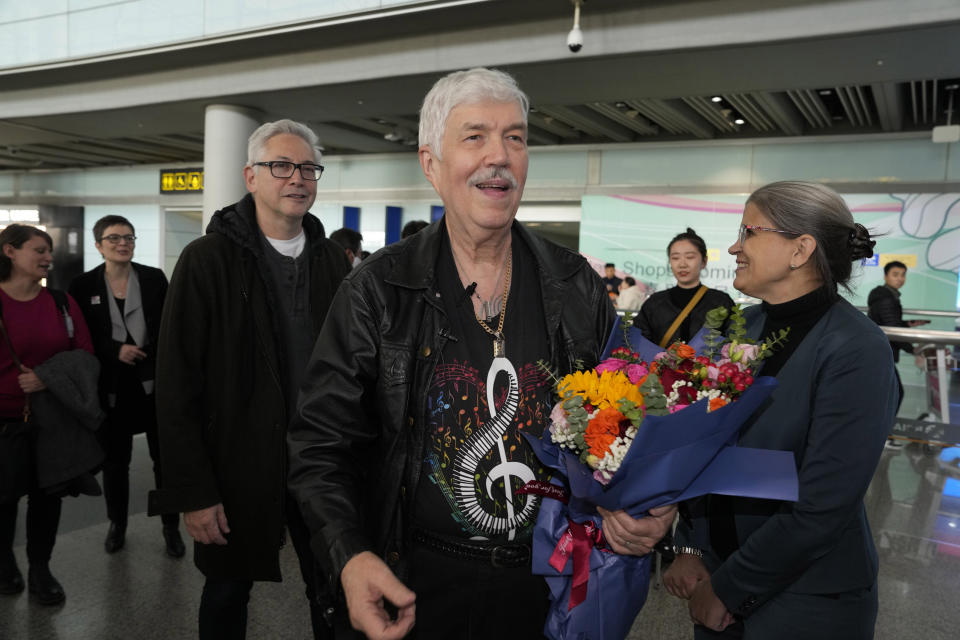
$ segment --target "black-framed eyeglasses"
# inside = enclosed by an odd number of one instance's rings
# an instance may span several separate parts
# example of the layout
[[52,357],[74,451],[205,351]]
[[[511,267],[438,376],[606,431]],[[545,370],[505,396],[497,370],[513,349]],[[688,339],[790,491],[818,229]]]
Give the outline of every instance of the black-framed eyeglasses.
[[276,178],[286,179],[292,176],[295,170],[299,169],[301,175],[303,179],[311,181],[318,181],[322,175],[324,168],[322,165],[311,163],[294,163],[286,161],[267,161],[253,163],[254,166],[265,166],[269,167],[271,175]]
[[751,225],[741,224],[739,228],[738,237],[738,244],[742,246],[745,240],[748,236],[748,232],[764,231],[773,232],[790,235],[800,235],[791,231],[773,228],[765,227],[758,225]]
[[110,234],[101,238],[101,241],[105,240],[111,244],[118,244],[123,241],[129,244],[135,244],[136,240],[136,236],[131,234],[122,235],[116,234]]

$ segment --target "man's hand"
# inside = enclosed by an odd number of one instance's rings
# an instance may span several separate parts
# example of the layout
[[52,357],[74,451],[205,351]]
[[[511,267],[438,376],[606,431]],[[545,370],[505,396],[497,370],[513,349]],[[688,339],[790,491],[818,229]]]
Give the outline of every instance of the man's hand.
[[120,348],[118,359],[122,362],[129,365],[134,365],[138,360],[142,360],[148,356],[145,352],[135,345],[124,344]]
[[689,611],[693,622],[718,632],[723,630],[735,621],[734,617],[730,614],[723,603],[714,593],[710,579],[699,581],[695,587],[689,603]]
[[663,538],[673,523],[677,510],[677,505],[668,505],[651,509],[648,516],[635,519],[622,510],[611,512],[598,507],[598,511],[603,519],[602,526],[604,536],[611,549],[618,554],[642,556],[650,552],[655,544]]
[[697,584],[702,580],[709,579],[710,575],[701,559],[693,554],[679,554],[663,576],[663,582],[668,592],[679,598],[689,600]]
[[[368,551],[352,557],[344,567],[341,573],[341,582],[346,598],[351,625],[371,640],[398,640],[404,637],[412,628],[415,622],[415,594],[399,581],[387,565],[378,556]],[[396,619],[391,619],[383,604],[384,599],[393,604],[398,610]]]
[[221,502],[208,508],[184,513],[183,518],[187,532],[196,541],[203,544],[211,544],[226,545],[228,542],[224,535],[230,533],[229,525]]
[[22,373],[17,378],[19,385],[24,393],[31,393],[44,390],[47,388],[41,379],[35,374],[33,370],[25,366],[21,365],[20,369]]

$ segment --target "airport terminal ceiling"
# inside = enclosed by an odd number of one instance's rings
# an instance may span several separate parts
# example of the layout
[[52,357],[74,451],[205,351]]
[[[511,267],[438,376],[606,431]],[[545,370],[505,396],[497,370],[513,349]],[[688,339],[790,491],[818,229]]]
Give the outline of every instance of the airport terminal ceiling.
[[[441,72],[422,72],[419,62],[435,40],[438,53],[454,49],[458,37],[477,48],[482,62],[514,73],[531,98],[530,145],[585,145],[919,132],[947,123],[951,94],[953,98],[952,124],[960,121],[960,22],[906,23],[898,28],[778,40],[752,38],[705,46],[616,48],[614,22],[664,11],[700,10],[722,6],[713,2],[637,2],[589,0],[584,9],[585,48],[578,54],[567,53],[564,41],[572,7],[562,0],[460,3],[416,14],[338,24],[321,23],[128,54],[0,71],[0,171],[202,161],[204,108],[216,102],[260,110],[265,120],[291,116],[315,127],[328,154],[411,152],[416,148],[417,112],[423,94]],[[323,73],[349,64],[338,59],[359,50],[371,61],[390,60],[394,66],[357,82]],[[556,55],[524,50],[523,32],[530,33],[530,49],[545,47],[540,28],[557,31]],[[517,51],[489,55],[491,34],[503,34],[501,45]],[[271,70],[291,81],[266,89]],[[736,0],[725,4],[730,11],[758,3]],[[172,90],[180,76],[187,90]],[[829,7],[841,2],[799,3]],[[109,95],[123,96],[112,109]],[[774,0],[766,6],[799,4]],[[237,79],[225,91],[223,78]],[[214,89],[203,96],[204,80]]]

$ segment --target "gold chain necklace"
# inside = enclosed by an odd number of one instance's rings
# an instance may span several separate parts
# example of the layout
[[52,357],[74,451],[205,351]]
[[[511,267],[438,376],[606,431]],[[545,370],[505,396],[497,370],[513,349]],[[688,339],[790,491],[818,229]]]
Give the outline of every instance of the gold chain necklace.
[[505,341],[503,333],[504,324],[507,305],[507,300],[511,281],[512,265],[512,249],[508,255],[505,271],[505,281],[499,320],[497,328],[495,331],[475,312],[475,318],[483,329],[488,333],[494,337],[494,358],[505,357]]

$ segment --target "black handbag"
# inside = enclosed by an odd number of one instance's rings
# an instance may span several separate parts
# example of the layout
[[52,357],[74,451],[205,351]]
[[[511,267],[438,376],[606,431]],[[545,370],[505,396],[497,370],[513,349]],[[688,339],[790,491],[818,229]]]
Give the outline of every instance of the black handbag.
[[[27,494],[35,483],[34,456],[34,445],[35,429],[30,420],[30,397],[27,393],[23,414],[23,420],[0,423],[0,503],[8,503],[14,501]],[[0,328],[12,356],[14,364],[20,369],[21,364],[7,333],[6,328],[0,314]]]

